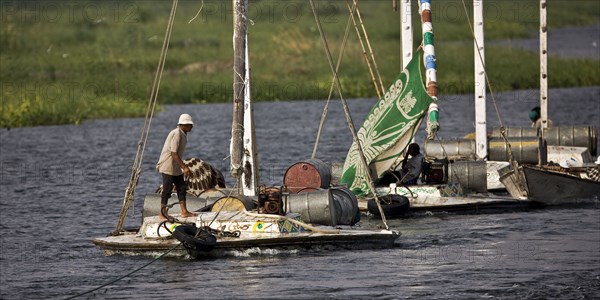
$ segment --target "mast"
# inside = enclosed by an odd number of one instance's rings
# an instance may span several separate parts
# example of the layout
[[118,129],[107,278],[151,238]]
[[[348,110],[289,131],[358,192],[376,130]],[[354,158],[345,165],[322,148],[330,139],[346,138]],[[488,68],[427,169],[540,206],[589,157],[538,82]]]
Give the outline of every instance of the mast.
[[[244,35],[245,43],[245,76],[244,80],[245,84],[244,109],[244,128],[245,128],[243,136],[244,152],[243,159],[244,167],[243,194],[247,196],[256,196],[257,183],[259,182],[258,165],[255,141],[255,132],[253,112],[253,103],[251,98],[250,81],[250,65],[249,58],[248,35],[247,29]],[[248,0],[244,0],[244,4],[247,9],[248,6]],[[247,15],[245,15],[245,19],[247,19]]]
[[233,71],[233,107],[232,134],[230,148],[230,169],[232,177],[236,180],[236,185],[239,189],[243,185],[241,181],[243,170],[243,138],[244,130],[243,126],[244,114],[244,109],[243,104],[245,98],[246,50],[246,45],[245,38],[247,29],[245,0],[233,0],[233,24],[234,28],[233,37],[234,62]]
[[402,70],[405,69],[408,64],[412,58],[413,39],[412,24],[412,13],[411,0],[401,0],[400,8],[401,28],[401,56]]
[[484,159],[487,155],[487,136],[486,113],[486,88],[485,73],[484,32],[483,7],[483,0],[474,0],[473,4],[474,26],[474,34],[475,38],[474,43],[474,54],[475,76],[474,80],[475,100],[475,122],[476,144],[476,154],[479,159]]
[[433,139],[435,136],[439,128],[439,124],[438,120],[439,116],[438,107],[436,103],[438,94],[437,85],[437,77],[435,52],[434,43],[434,38],[432,21],[431,2],[430,0],[420,0],[420,9],[422,25],[423,44],[424,54],[423,61],[426,71],[427,92],[429,96],[433,98],[434,102],[430,104],[427,115],[428,115],[427,122],[427,139]]
[[540,0],[540,101],[542,129],[541,127],[542,140],[544,137],[544,129],[548,127],[548,89],[547,66],[547,58],[548,54],[547,49],[547,7],[546,0]]

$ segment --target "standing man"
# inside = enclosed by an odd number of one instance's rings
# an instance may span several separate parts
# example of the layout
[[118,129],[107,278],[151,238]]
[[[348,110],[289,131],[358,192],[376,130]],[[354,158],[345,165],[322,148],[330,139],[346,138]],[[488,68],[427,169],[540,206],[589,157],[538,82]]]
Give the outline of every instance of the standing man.
[[176,188],[180,206],[182,217],[188,217],[198,215],[188,211],[186,205],[186,184],[184,178],[184,174],[189,177],[190,173],[190,169],[184,164],[182,159],[187,142],[187,133],[191,131],[193,127],[193,122],[192,117],[188,114],[183,114],[179,117],[178,126],[168,134],[166,139],[158,162],[156,168],[162,175],[163,188],[161,198],[161,208],[160,219],[167,219],[162,210],[167,206],[168,200],[171,196],[172,189],[174,184]]

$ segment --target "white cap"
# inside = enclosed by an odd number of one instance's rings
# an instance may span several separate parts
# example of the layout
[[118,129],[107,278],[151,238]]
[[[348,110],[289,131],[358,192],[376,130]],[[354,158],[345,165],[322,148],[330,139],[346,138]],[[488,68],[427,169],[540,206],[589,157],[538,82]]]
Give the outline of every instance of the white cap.
[[181,114],[179,118],[178,125],[192,125],[194,124],[192,118],[189,114]]

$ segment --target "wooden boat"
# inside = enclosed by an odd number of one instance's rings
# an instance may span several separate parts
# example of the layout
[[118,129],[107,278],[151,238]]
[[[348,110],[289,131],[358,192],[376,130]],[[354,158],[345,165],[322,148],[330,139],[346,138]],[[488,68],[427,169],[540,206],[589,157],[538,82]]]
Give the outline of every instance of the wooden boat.
[[[575,203],[593,198],[597,199],[600,195],[600,183],[583,175],[586,170],[598,172],[599,168],[592,163],[592,155],[597,156],[597,127],[588,125],[579,126],[550,127],[550,121],[548,117],[548,93],[547,58],[548,54],[547,47],[546,0],[541,0],[540,5],[540,115],[538,121],[541,125],[539,130],[533,128],[533,135],[539,136],[540,141],[550,150],[540,153],[540,159],[536,165],[522,163],[513,166],[504,179],[513,182],[522,179],[522,184],[507,184],[510,193],[517,196],[525,196],[537,203],[551,205]],[[523,129],[517,128],[516,133],[522,137]],[[568,161],[577,163],[576,167],[572,169]],[[600,160],[598,157],[597,164]]]
[[[439,125],[437,121],[437,80],[436,76],[431,4],[428,0],[421,0],[419,5],[422,23],[423,37],[422,51],[413,51],[412,26],[403,26],[402,41],[404,70],[402,75],[392,84],[372,110],[359,131],[360,145],[355,141],[346,158],[341,176],[341,182],[348,185],[352,191],[359,195],[359,205],[364,211],[374,189],[378,196],[401,195],[409,199],[411,209],[422,210],[476,210],[486,207],[505,208],[510,207],[521,208],[528,205],[529,201],[523,197],[514,198],[504,190],[504,186],[500,183],[498,170],[509,162],[488,161],[488,146],[485,105],[486,85],[483,65],[483,5],[478,0],[474,7],[476,79],[475,83],[476,123],[476,137],[469,152],[465,158],[460,145],[438,144],[440,158],[425,152],[425,158],[437,167],[438,175],[437,179],[410,186],[399,186],[395,183],[373,189],[369,184],[377,184],[375,180],[366,177],[372,176],[381,179],[388,170],[396,168],[422,121],[426,119],[428,136],[426,143],[435,144],[434,137]],[[401,1],[402,24],[412,24],[410,1]],[[424,63],[426,83],[424,86],[420,69],[414,65],[415,59]],[[356,154],[360,150],[370,155],[367,162],[359,162]],[[456,153],[449,153],[450,146],[456,146]]]
[[579,175],[573,173],[582,173],[581,170],[577,172],[572,171],[568,172],[559,167],[541,167],[529,165],[522,165],[521,168],[526,180],[528,197],[533,201],[547,205],[556,205],[574,203],[586,201],[592,199],[598,200],[600,196],[600,181],[596,181],[588,178],[583,178]]
[[[295,219],[277,215],[255,214],[244,211],[223,211],[215,218],[216,212],[201,213],[197,218],[179,218],[173,223],[160,220],[158,216],[145,218],[142,226],[138,232],[127,232],[117,236],[111,236],[94,239],[93,243],[101,249],[107,255],[121,254],[126,255],[145,255],[154,256],[170,252],[165,256],[202,258],[205,257],[219,257],[237,255],[247,255],[283,253],[293,253],[309,251],[353,250],[377,249],[395,247],[394,242],[401,236],[398,232],[386,230],[367,230],[345,226],[332,227],[328,226],[314,226],[302,223]],[[197,224],[197,227],[209,226],[222,235],[216,234],[217,242],[213,249],[209,251],[195,251],[187,249],[180,241],[172,237],[171,231],[185,223]]]
[[[140,228],[136,233],[123,230],[124,219],[131,204],[141,169],[141,159],[150,124],[147,116],[138,151],[116,229],[109,236],[95,239],[93,243],[107,254],[152,255],[170,255],[174,256],[189,255],[199,258],[221,256],[229,253],[243,251],[260,252],[269,249],[298,251],[326,249],[370,249],[394,246],[394,241],[400,236],[399,232],[386,229],[362,229],[355,227],[339,225],[334,216],[341,216],[348,219],[349,213],[334,214],[332,198],[328,192],[325,196],[322,211],[332,217],[323,221],[312,216],[311,205],[296,205],[290,202],[283,203],[283,191],[279,189],[259,189],[258,174],[255,156],[256,151],[252,107],[250,96],[250,80],[247,41],[247,0],[234,0],[234,95],[235,95],[232,130],[231,155],[231,173],[238,183],[225,198],[224,202],[251,197],[258,206],[257,212],[248,212],[246,205],[237,205],[236,211],[228,211],[228,205],[223,204],[209,212],[200,212],[196,218],[174,218],[164,221],[157,216],[146,215]],[[176,6],[174,1],[169,25],[172,23]],[[168,44],[170,29],[166,33],[164,47]],[[167,52],[164,48],[161,58],[162,65]],[[354,210],[358,210],[357,205],[348,205]],[[149,113],[154,105],[151,100],[149,107]],[[304,223],[302,219],[306,220],[314,224]],[[238,103],[243,98],[244,106]],[[292,207],[295,213],[289,213]],[[319,221],[326,225],[318,225]]]

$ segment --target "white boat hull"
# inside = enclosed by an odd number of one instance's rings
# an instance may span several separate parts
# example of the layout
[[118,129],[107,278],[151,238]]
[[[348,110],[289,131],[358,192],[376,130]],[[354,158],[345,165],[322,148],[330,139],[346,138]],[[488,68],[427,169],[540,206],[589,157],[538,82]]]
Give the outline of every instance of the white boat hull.
[[[401,187],[385,187],[377,189],[378,195],[393,194],[397,194],[407,197],[410,203],[410,210],[474,210],[484,208],[494,208],[527,207],[530,202],[526,199],[515,199],[509,196],[496,195],[491,193],[482,193],[472,194],[466,193],[457,185],[415,185],[417,186]],[[366,210],[367,200],[362,198],[359,202],[359,209]]]
[[[271,221],[267,218],[240,216],[242,212],[225,211],[220,213],[219,219],[209,225],[214,229],[218,227],[230,231],[234,229],[242,232],[238,237],[226,236],[217,236],[217,243],[214,249],[208,252],[194,253],[194,257],[219,257],[244,253],[267,253],[272,254],[278,251],[288,252],[313,251],[340,249],[358,250],[390,248],[395,246],[395,242],[400,236],[400,232],[385,230],[369,230],[353,228],[349,226],[340,227],[320,226],[314,226],[314,230],[301,228],[292,232],[280,232],[286,230],[277,228],[277,221]],[[159,231],[160,237],[156,233],[161,222],[157,217],[148,217],[144,222],[138,233],[127,233],[116,236],[109,236],[96,239],[92,242],[107,255],[121,254],[128,255],[140,255],[157,256],[169,251],[165,256],[180,257],[190,256],[187,251],[177,239],[171,237],[169,233]],[[182,223],[195,223],[205,225],[215,213],[201,213],[198,219],[191,218],[181,219]],[[289,224],[284,224],[283,227],[289,228]],[[172,223],[168,223],[167,227],[171,227]]]

